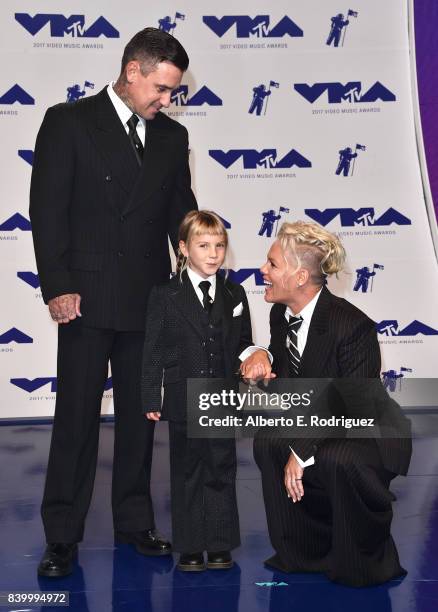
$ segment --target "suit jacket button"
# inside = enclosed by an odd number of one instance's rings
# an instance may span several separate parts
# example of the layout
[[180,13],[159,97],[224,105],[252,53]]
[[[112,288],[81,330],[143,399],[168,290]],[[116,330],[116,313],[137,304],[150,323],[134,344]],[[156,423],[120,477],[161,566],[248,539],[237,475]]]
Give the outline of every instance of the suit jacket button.
[[111,175],[107,175],[106,174],[105,179],[107,182],[111,182],[112,181],[112,177]]

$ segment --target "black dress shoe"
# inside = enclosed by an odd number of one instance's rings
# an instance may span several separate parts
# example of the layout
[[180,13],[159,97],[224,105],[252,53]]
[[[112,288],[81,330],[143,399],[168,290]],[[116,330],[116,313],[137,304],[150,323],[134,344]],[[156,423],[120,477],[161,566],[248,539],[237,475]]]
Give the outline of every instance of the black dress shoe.
[[147,556],[161,556],[171,554],[171,544],[160,536],[155,529],[150,529],[137,532],[124,532],[116,531],[115,536],[116,542],[130,544],[134,545],[137,552]]
[[230,569],[233,565],[233,561],[231,555],[229,551],[221,551],[219,552],[208,553],[207,568],[210,569]]
[[199,553],[192,553],[188,554],[184,553],[180,555],[179,561],[177,565],[177,569],[181,571],[190,572],[195,572],[204,571],[206,567],[204,561],[203,552]]
[[51,543],[47,545],[47,546],[44,554],[38,567],[38,575],[45,577],[59,577],[66,576],[72,573],[73,569],[73,561],[77,553],[77,544]]

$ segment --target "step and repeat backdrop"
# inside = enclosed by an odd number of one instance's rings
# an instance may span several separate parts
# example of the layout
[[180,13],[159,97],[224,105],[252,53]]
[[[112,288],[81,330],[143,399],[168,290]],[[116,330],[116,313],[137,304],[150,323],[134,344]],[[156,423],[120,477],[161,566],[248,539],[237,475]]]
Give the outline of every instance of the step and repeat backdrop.
[[[375,320],[383,358],[382,376],[391,392],[398,392],[406,378],[435,377],[438,340],[438,270],[424,198],[415,134],[408,28],[408,3],[404,0],[360,0],[254,1],[191,1],[151,3],[134,0],[122,3],[111,0],[90,2],[3,0],[0,9],[0,43],[3,65],[0,77],[0,156],[2,171],[0,206],[0,418],[52,416],[56,394],[56,328],[42,300],[34,257],[28,210],[28,196],[36,134],[47,107],[60,102],[70,103],[95,94],[118,76],[123,47],[137,30],[153,25],[174,34],[186,48],[192,62],[166,113],[189,128],[193,185],[200,207],[217,210],[229,228],[231,248],[227,262],[231,278],[243,284],[250,299],[256,342],[267,344],[269,305],[264,302],[264,288],[259,268],[283,221],[313,220],[341,236],[349,257],[346,271],[328,282],[331,290],[356,304]],[[112,412],[112,388],[110,371],[102,407],[104,412]]]

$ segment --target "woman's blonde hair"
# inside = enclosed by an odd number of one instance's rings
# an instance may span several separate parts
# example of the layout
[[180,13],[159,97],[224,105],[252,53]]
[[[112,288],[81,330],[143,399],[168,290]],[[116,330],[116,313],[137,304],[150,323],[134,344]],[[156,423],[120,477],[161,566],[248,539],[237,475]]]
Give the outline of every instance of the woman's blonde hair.
[[[283,223],[277,237],[287,260],[298,268],[303,267],[309,271],[312,284],[323,285],[326,276],[339,273],[344,267],[346,253],[338,237],[325,229],[317,223],[299,221],[292,223]],[[292,255],[293,261],[289,260]]]
[[[223,236],[226,248],[228,245],[228,235],[226,229],[222,220],[215,212],[207,210],[193,210],[186,214],[179,228],[178,241],[182,241],[188,246],[193,236],[204,234],[217,235]],[[187,259],[178,247],[177,256],[176,273],[180,275],[187,266]]]

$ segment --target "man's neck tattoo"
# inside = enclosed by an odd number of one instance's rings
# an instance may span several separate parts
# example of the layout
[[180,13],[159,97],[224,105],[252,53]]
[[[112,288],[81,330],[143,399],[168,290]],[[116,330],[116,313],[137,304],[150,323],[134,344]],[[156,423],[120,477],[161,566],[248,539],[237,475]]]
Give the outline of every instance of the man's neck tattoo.
[[126,90],[126,84],[122,82],[120,82],[120,79],[114,84],[113,89],[114,91],[118,96],[126,105],[134,114],[133,106],[129,96]]

